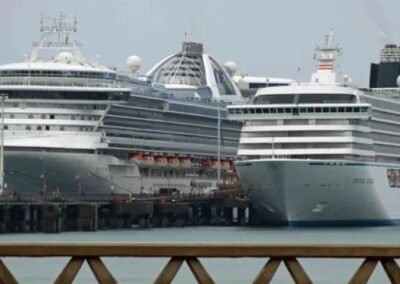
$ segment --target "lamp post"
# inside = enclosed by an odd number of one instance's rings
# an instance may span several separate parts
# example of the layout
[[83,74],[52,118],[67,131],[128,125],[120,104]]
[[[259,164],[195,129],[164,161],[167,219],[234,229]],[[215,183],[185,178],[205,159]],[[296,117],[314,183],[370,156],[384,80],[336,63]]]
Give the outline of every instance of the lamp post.
[[4,105],[5,101],[7,98],[7,94],[1,93],[0,92],[1,106],[1,130],[0,149],[0,195],[4,195],[5,194],[4,185]]
[[218,113],[217,124],[218,122],[217,129],[217,137],[218,141],[217,146],[217,184],[221,183],[220,182],[221,174],[220,169],[221,151],[220,139],[221,137],[221,117],[220,110],[221,104],[222,103],[218,102]]

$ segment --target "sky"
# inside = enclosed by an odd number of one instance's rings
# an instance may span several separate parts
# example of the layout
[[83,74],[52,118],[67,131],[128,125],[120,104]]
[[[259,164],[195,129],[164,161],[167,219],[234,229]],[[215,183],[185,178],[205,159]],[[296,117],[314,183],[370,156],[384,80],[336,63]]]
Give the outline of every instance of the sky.
[[205,46],[205,50],[221,64],[227,61],[234,61],[242,72],[255,76],[284,77],[308,82],[316,64],[313,58],[315,44],[322,44],[326,34],[333,28],[336,41],[344,51],[338,62],[338,69],[352,78],[359,87],[368,86],[370,62],[378,62],[381,48],[387,43],[400,44],[400,18],[398,14],[400,7],[399,0],[217,0],[22,0],[0,0],[0,64],[22,61],[25,55],[30,53],[32,42],[40,38],[40,18],[42,14],[46,16],[59,15],[61,12],[72,18],[76,14],[78,21],[77,38],[87,59],[94,60],[97,56],[100,63],[120,69],[126,69],[125,63],[128,56],[133,54],[141,57],[142,61],[141,74],[146,73],[152,66],[165,57],[180,50],[183,40],[201,41]]

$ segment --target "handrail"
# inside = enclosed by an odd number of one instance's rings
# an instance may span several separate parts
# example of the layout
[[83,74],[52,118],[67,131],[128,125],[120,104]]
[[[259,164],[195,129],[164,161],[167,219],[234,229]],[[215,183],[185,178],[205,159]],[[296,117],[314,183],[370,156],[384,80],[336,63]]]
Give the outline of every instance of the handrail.
[[[87,261],[97,280],[101,283],[116,283],[116,281],[100,258],[105,257],[149,257],[153,258],[166,257],[171,258],[154,283],[171,283],[182,264],[186,262],[199,283],[214,283],[211,277],[199,261],[198,257],[205,258],[270,258],[252,283],[269,283],[282,261],[289,271],[295,283],[313,283],[296,258],[365,258],[363,262],[352,278],[349,283],[367,283],[378,262],[382,263],[384,269],[391,283],[400,283],[400,269],[395,260],[400,257],[400,245],[362,245],[320,244],[316,245],[296,244],[291,245],[279,244],[233,244],[219,243],[207,244],[203,243],[197,244],[193,243],[185,244],[163,243],[49,243],[0,243],[0,257],[72,257],[57,279],[54,283],[72,283],[84,261]],[[16,279],[0,259],[0,281],[7,283],[17,283]]]

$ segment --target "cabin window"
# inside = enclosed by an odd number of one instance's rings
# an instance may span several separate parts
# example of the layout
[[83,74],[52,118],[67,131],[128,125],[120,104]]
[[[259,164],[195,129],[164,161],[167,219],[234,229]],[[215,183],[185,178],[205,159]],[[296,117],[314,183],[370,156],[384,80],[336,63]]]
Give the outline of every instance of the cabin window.
[[41,126],[37,126],[36,129],[38,130],[42,130],[42,127]]
[[26,130],[31,130],[31,126],[27,125],[29,126],[26,126]]
[[33,114],[29,114],[28,118],[31,119],[33,119]]
[[50,130],[50,128],[47,124],[45,127],[45,130]]
[[54,114],[50,114],[50,119],[54,119],[55,115],[54,117]]
[[46,115],[44,114],[42,114],[41,117],[41,119],[46,119]]

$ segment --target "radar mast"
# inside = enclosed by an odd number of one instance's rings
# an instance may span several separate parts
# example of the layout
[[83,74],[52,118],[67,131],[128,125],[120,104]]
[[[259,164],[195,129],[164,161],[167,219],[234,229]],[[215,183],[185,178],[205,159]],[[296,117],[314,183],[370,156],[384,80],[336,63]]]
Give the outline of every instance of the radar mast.
[[31,62],[39,60],[42,53],[46,51],[52,51],[56,53],[59,53],[63,51],[71,52],[74,56],[75,60],[83,63],[87,63],[86,62],[79,49],[80,44],[74,39],[74,36],[77,31],[77,20],[75,16],[73,20],[67,19],[65,14],[61,13],[59,16],[55,16],[41,17],[40,25],[41,24],[40,30],[41,34],[41,38],[40,42],[33,42],[33,49],[30,58]]

